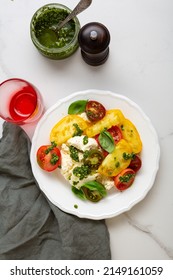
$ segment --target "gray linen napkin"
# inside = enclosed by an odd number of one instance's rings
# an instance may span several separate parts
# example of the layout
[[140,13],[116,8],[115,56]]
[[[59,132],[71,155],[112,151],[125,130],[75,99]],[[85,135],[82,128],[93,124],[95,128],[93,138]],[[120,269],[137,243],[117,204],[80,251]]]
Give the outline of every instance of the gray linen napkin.
[[51,203],[40,190],[32,173],[29,156],[31,144],[29,139],[25,132],[18,126],[5,122],[3,128],[3,135],[0,141],[0,260],[13,259],[58,260],[58,259],[65,260],[92,260],[111,259],[109,233],[104,220],[96,221],[86,219],[82,219],[72,215],[65,213]]

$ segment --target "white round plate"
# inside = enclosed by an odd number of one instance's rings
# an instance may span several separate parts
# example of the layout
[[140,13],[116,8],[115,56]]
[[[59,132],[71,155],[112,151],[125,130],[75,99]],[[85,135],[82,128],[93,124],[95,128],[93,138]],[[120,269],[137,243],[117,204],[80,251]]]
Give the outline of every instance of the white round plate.
[[[46,112],[38,124],[35,131],[32,142],[31,155],[31,162],[33,173],[41,189],[51,202],[62,210],[68,213],[73,214],[79,217],[98,220],[113,217],[131,209],[136,204],[144,198],[153,185],[159,166],[160,149],[156,132],[149,119],[140,108],[138,105],[126,97],[118,94],[107,91],[95,90],[88,90],[75,93],[65,98],[60,100]],[[134,183],[130,188],[123,192],[119,192],[115,190],[111,190],[106,197],[97,203],[93,203],[89,201],[85,201],[81,200],[72,193],[70,185],[63,177],[58,169],[50,173],[43,170],[38,166],[36,159],[36,153],[38,148],[42,145],[50,144],[49,136],[52,128],[59,120],[67,114],[69,105],[73,102],[82,99],[86,99],[99,101],[104,105],[106,109],[111,109],[116,108],[122,110],[123,114],[134,123],[141,137],[143,144],[143,149],[141,153],[142,163],[142,167],[137,174]],[[76,209],[75,205],[79,206]]]

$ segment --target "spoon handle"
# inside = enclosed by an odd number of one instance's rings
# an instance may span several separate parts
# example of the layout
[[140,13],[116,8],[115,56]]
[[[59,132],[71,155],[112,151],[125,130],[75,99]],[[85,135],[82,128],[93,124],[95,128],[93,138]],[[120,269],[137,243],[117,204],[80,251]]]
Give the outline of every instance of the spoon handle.
[[72,12],[65,18],[65,20],[60,23],[55,27],[54,25],[54,27],[56,30],[57,31],[61,29],[66,23],[76,16],[87,8],[89,7],[92,2],[92,0],[80,0],[80,1],[76,6]]

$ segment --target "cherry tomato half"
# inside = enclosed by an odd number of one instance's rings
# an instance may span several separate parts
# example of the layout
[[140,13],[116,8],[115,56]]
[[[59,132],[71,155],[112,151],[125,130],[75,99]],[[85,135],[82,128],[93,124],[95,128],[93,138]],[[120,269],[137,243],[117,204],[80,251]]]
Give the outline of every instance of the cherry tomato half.
[[128,168],[126,169],[125,169],[118,174],[114,179],[114,183],[117,189],[121,191],[125,190],[131,186],[134,181],[135,177],[135,171],[132,169]]
[[40,167],[44,170],[50,172],[54,170],[58,167],[60,167],[61,163],[61,155],[60,151],[56,146],[52,145],[44,145],[40,147],[37,152],[37,161]]
[[97,202],[101,200],[103,198],[101,194],[96,190],[92,191],[89,189],[85,187],[82,187],[82,189],[84,193],[86,198],[91,201],[93,202]]
[[106,112],[106,110],[104,106],[100,103],[96,101],[91,100],[87,102],[85,110],[86,114],[88,118],[91,122],[95,122],[100,120],[105,116]]
[[114,140],[115,144],[117,144],[122,138],[122,134],[120,128],[117,126],[112,126],[111,128],[107,130],[112,136]]
[[102,162],[104,158],[103,154],[98,150],[97,149],[93,149],[92,151],[91,149],[87,157],[84,162],[86,162],[84,163],[90,167],[92,168],[90,169],[98,169],[99,166]]
[[142,164],[142,162],[139,156],[138,155],[134,155],[134,156],[131,161],[129,167],[130,168],[134,170],[136,172],[141,168]]

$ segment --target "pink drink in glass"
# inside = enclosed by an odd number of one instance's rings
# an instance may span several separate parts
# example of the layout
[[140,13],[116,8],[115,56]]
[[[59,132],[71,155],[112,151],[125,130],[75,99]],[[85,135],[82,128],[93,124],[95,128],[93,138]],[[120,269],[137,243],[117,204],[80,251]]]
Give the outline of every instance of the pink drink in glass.
[[15,78],[14,79],[10,79],[5,81],[0,84],[0,116],[7,121],[19,124],[21,125],[27,123],[33,122],[39,119],[41,116],[43,112],[43,106],[42,102],[41,97],[37,89],[30,83],[24,80]]

